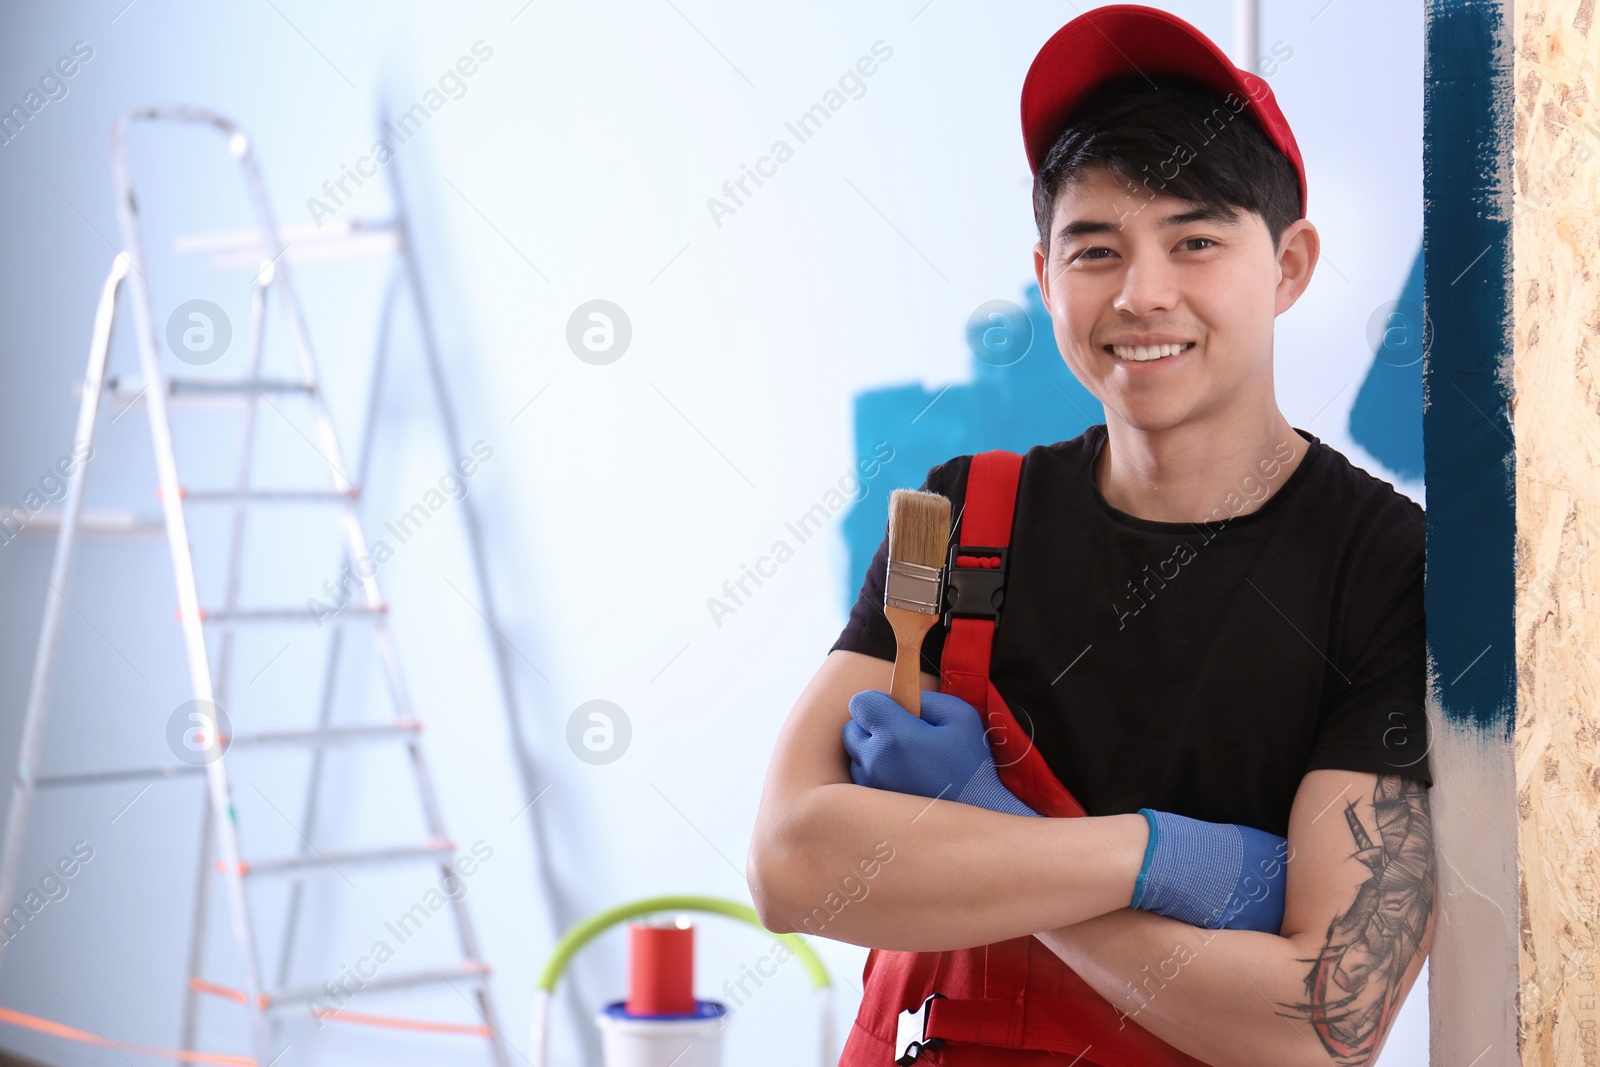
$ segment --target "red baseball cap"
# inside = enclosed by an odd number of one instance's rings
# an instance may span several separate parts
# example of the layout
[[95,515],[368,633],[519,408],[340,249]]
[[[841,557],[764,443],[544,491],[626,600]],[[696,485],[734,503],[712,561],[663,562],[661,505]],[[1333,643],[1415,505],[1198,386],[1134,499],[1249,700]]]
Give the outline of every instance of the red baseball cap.
[[1090,10],[1067,23],[1044,44],[1030,66],[1021,93],[1022,128],[1030,169],[1036,175],[1053,143],[1082,99],[1103,81],[1125,74],[1180,75],[1194,79],[1223,94],[1236,93],[1245,101],[1245,110],[1294,167],[1299,179],[1302,217],[1306,211],[1307,191],[1304,164],[1294,136],[1265,80],[1236,66],[1211,40],[1189,23],[1169,13],[1143,5],[1115,4]]

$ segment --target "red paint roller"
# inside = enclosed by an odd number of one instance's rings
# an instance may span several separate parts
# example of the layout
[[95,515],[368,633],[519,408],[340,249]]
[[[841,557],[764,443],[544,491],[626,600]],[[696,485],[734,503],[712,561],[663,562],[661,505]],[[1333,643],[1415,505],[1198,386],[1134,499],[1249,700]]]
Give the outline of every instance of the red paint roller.
[[680,916],[676,920],[660,923],[631,923],[629,929],[629,948],[627,1012],[631,1015],[694,1015],[698,1007],[693,992],[694,962],[694,930],[687,917]]

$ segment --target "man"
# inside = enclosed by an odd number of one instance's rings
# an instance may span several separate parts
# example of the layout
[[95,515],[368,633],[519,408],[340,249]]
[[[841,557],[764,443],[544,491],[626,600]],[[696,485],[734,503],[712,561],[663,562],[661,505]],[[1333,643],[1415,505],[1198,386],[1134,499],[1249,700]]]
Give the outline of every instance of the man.
[[[1085,818],[1044,818],[995,781],[995,759],[962,762],[986,727],[972,705],[937,691],[947,625],[935,625],[923,646],[923,718],[885,704],[896,645],[882,613],[887,540],[873,561],[851,619],[784,724],[768,774],[747,867],[761,921],[774,931],[805,931],[870,947],[862,1007],[841,1063],[1056,1064],[1353,1065],[1373,1062],[1432,942],[1434,882],[1427,796],[1422,509],[1284,418],[1273,393],[1273,323],[1310,285],[1321,241],[1304,214],[1306,185],[1298,148],[1264,81],[1237,69],[1194,27],[1155,9],[1120,4],[1077,17],[1040,49],[1023,87],[1023,121],[1039,229],[1034,268],[1063,359],[1105,408],[1106,422],[1071,440],[1029,449],[1022,466],[989,678]],[[1210,892],[1207,842],[1286,836],[1283,912],[1263,929],[1176,918],[1147,898],[1153,858],[1173,894]],[[1035,1004],[978,1040],[983,1020],[917,1047],[935,1000],[958,985],[967,1005]],[[962,507],[973,456],[935,466],[924,485]],[[1020,980],[1000,945],[1044,946],[1060,981],[1029,954]],[[1111,1012],[1140,1042],[1105,1027]]]

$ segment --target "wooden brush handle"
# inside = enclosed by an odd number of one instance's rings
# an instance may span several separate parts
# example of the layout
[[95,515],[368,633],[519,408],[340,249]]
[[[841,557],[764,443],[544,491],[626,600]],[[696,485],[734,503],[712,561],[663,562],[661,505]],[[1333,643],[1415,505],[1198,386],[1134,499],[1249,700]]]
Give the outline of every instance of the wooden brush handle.
[[921,647],[926,634],[938,620],[938,614],[929,614],[887,604],[883,609],[896,638],[897,648],[890,691],[891,697],[911,714],[920,716],[920,669]]

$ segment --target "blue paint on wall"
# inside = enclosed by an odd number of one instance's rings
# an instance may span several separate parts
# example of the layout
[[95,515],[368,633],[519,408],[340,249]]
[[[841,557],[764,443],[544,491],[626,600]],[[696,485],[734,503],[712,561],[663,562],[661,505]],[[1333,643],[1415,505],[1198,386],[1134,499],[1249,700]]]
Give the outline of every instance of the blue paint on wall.
[[1420,248],[1398,299],[1372,325],[1375,338],[1374,360],[1352,406],[1348,426],[1351,438],[1392,471],[1405,479],[1422,480],[1424,472],[1423,419],[1423,288],[1425,256]]
[[1426,312],[1434,330],[1425,363],[1424,451],[1428,483],[1426,604],[1429,648],[1438,673],[1438,694],[1446,719],[1509,740],[1514,713],[1514,456],[1502,360],[1511,353],[1509,195],[1511,51],[1500,0],[1434,0],[1426,8],[1427,60],[1424,85],[1425,274]]
[[957,456],[993,449],[1023,452],[1032,445],[1069,439],[1105,419],[1101,403],[1076,380],[1061,357],[1037,284],[1030,284],[1021,305],[987,304],[969,321],[966,338],[974,369],[971,382],[928,390],[919,385],[896,386],[864,392],[855,402],[855,438],[858,461],[872,459],[876,443],[886,441],[894,449],[893,458],[872,481],[867,495],[851,507],[842,524],[849,554],[848,588],[840,591],[847,611],[856,598],[868,564],[885,535],[890,489],[921,487],[929,468]]

